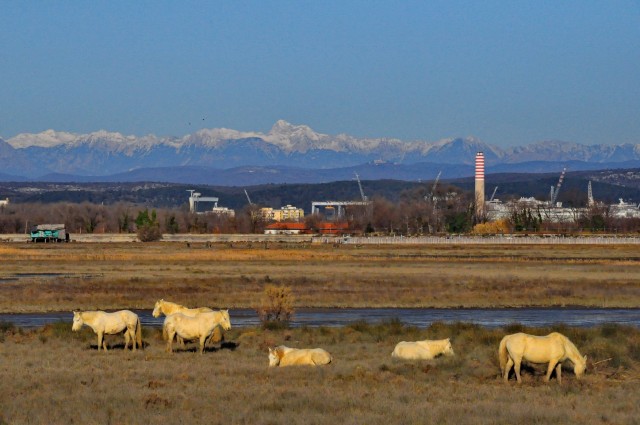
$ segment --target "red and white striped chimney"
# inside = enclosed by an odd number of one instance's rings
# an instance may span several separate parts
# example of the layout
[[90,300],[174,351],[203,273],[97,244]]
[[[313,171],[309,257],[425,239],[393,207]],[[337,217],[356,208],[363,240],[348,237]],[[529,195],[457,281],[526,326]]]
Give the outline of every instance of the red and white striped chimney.
[[485,172],[485,160],[483,152],[477,152],[475,159],[475,193],[476,215],[480,217],[484,214],[485,204],[485,190],[484,186]]

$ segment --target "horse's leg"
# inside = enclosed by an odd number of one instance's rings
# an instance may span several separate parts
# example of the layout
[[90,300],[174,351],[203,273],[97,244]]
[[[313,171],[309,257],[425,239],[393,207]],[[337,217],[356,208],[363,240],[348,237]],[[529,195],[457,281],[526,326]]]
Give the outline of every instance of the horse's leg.
[[200,354],[203,354],[205,343],[207,339],[207,335],[204,335],[200,337]]
[[98,346],[98,350],[99,352],[102,347],[103,343],[103,333],[99,331],[100,332],[97,332]]
[[514,362],[514,367],[517,381],[520,385],[521,381],[521,377],[520,373],[521,365],[521,358],[517,358],[513,360]]
[[547,372],[544,379],[545,382],[549,382],[550,380],[550,378],[554,368],[556,367],[557,361],[552,359],[553,360],[550,360],[548,367]]
[[132,344],[132,351],[136,352],[136,334],[135,336],[136,326],[134,322],[134,324],[129,330],[128,328],[128,332],[130,335],[131,340]]
[[503,372],[503,376],[504,382],[508,382],[509,377],[509,373],[514,364],[514,363],[511,357],[509,357],[506,364]]
[[135,333],[128,329],[125,332],[125,351],[128,347],[130,341],[132,345],[132,350],[135,351],[136,347],[135,337]]
[[563,363],[559,362],[556,367],[556,376],[559,384],[561,384],[561,374],[562,364]]
[[167,351],[173,354],[172,343],[175,336],[175,332],[172,331],[168,331],[167,336]]

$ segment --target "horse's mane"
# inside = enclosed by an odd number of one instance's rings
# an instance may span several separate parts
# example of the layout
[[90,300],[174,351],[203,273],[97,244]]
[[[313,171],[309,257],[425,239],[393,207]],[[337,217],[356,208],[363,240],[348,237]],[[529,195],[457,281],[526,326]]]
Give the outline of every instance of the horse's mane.
[[82,320],[90,320],[95,317],[98,313],[102,313],[102,311],[96,311],[82,311],[78,312]]
[[163,300],[162,299],[163,304],[168,304],[173,307],[176,308],[187,309],[189,308],[185,306],[174,302]]
[[558,334],[563,337],[562,338],[564,343],[565,349],[565,350],[569,352],[572,357],[575,357],[582,360],[582,356],[579,351],[575,345],[570,339],[565,336],[561,334]]

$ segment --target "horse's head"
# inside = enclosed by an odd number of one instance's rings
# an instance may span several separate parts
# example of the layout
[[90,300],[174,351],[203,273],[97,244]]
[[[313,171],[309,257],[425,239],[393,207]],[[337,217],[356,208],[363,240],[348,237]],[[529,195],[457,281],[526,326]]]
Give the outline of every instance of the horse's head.
[[73,312],[73,320],[72,331],[79,331],[83,325],[83,321],[80,312],[74,311]]
[[220,324],[225,331],[227,331],[231,329],[231,325],[229,313],[227,308],[227,310],[220,310],[221,315],[222,319],[221,318]]
[[164,301],[162,298],[155,303],[154,309],[152,313],[152,316],[156,318],[160,316],[161,314],[162,309],[162,305]]
[[273,348],[268,348],[269,352],[268,356],[269,360],[269,367],[274,367],[279,365],[280,361],[280,357],[277,351],[277,348],[271,349]]
[[455,354],[451,343],[449,338],[447,338],[446,341],[445,348],[444,346],[443,353],[445,355],[452,356]]
[[579,357],[579,360],[574,363],[574,373],[579,380],[584,373],[586,369],[587,363],[587,357],[586,355],[583,357]]

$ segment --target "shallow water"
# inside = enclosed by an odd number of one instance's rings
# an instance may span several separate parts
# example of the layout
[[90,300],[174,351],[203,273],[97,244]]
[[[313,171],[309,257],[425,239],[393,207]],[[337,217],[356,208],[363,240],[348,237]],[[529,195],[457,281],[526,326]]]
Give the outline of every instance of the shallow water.
[[[323,326],[342,326],[362,320],[373,323],[397,318],[406,324],[421,327],[425,327],[436,321],[447,322],[464,322],[473,323],[488,327],[500,327],[512,323],[519,323],[527,326],[538,327],[562,323],[569,326],[588,327],[612,323],[640,327],[640,309],[599,309],[577,308],[523,308],[501,309],[444,309],[422,308],[309,308],[297,310],[291,325],[295,327],[306,326],[314,327]],[[56,322],[72,322],[72,313],[67,312],[54,313],[0,314],[0,322],[10,322],[19,327],[37,327]],[[259,321],[255,311],[251,309],[231,309],[230,314],[233,327],[246,327],[258,325]],[[164,317],[153,318],[150,310],[133,310],[139,315],[144,326],[161,327]]]

